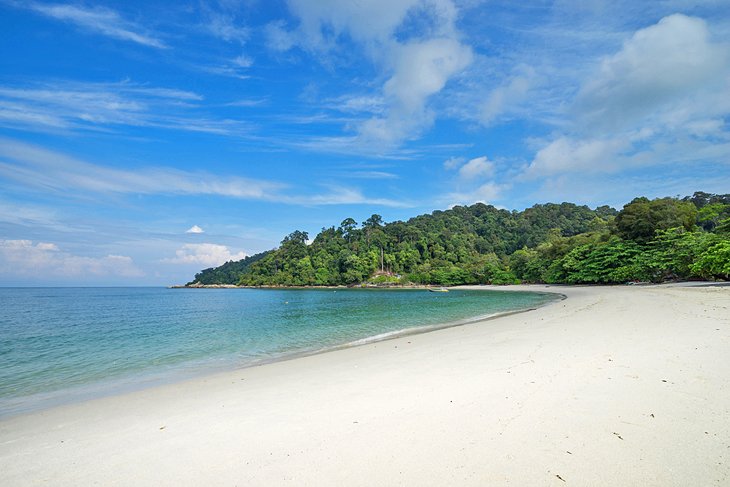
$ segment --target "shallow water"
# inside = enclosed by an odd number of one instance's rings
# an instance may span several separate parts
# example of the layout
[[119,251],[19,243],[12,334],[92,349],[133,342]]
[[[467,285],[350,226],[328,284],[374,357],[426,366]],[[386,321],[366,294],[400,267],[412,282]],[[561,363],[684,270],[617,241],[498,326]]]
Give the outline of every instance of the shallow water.
[[454,323],[474,317],[536,307],[555,299],[554,295],[539,293],[454,290],[448,293],[431,293],[423,290],[317,289],[281,290],[253,289],[84,288],[0,288],[0,417],[62,403],[100,396],[220,370],[231,369],[349,344],[361,343],[408,329]]

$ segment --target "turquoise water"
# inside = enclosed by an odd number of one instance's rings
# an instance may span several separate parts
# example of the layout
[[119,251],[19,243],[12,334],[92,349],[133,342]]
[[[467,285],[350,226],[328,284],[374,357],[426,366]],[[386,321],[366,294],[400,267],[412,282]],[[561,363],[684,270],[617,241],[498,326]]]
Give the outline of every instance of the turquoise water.
[[421,290],[367,290],[333,289],[310,290],[110,288],[0,288],[0,417],[62,403],[119,392],[224,369],[230,369],[283,358],[293,354],[310,353],[343,345],[362,343],[407,329],[455,323],[465,319],[539,306],[554,299],[555,295],[536,293],[455,290],[448,293],[432,293]]

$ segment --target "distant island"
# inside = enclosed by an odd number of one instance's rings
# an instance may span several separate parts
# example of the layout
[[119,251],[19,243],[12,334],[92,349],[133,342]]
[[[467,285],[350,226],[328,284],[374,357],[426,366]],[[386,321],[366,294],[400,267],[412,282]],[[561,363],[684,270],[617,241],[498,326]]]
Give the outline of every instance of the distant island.
[[185,287],[276,286],[342,286],[365,285],[383,286],[542,283],[603,284],[695,279],[730,280],[730,195],[695,192],[691,197],[635,198],[619,211],[606,205],[593,209],[571,203],[539,204],[520,212],[501,209],[480,203],[417,216],[408,220],[385,223],[380,215],[375,214],[360,224],[348,217],[336,227],[323,228],[310,244],[307,232],[297,230],[286,236],[278,248],[200,271]]

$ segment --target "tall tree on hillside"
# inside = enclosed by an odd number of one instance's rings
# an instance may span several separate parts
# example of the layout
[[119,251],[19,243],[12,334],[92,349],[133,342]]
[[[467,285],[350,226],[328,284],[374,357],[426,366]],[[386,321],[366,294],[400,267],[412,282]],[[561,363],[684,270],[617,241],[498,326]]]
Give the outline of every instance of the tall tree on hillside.
[[623,238],[639,242],[647,242],[653,238],[658,230],[667,230],[673,228],[681,227],[687,230],[692,230],[695,226],[697,215],[697,209],[693,203],[672,198],[663,198],[652,200],[640,196],[624,206],[615,219],[616,233]]
[[339,228],[342,232],[343,236],[347,241],[349,243],[351,243],[357,224],[357,222],[353,218],[349,217],[342,221]]

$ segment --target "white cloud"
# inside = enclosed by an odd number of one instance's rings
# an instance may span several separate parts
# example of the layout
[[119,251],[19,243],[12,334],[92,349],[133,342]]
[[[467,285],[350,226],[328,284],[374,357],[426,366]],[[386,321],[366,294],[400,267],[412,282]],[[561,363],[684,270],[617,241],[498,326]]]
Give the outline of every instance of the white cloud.
[[492,176],[495,170],[494,163],[488,160],[486,156],[475,158],[470,160],[459,169],[459,177],[465,180],[472,180]]
[[69,278],[73,277],[100,276],[117,276],[131,278],[144,276],[144,272],[136,266],[130,257],[112,254],[102,257],[92,257],[80,256],[62,251],[55,243],[41,242],[34,243],[30,240],[0,240],[0,273],[16,276],[23,276],[47,278],[48,276]]
[[212,35],[227,42],[236,42],[243,44],[250,38],[251,32],[247,26],[241,24],[232,13],[213,10],[208,3],[203,2],[201,6],[203,14],[206,18],[205,29]]
[[401,177],[396,174],[384,171],[356,171],[352,172],[349,172],[344,175],[345,177],[361,179],[378,179],[382,180],[393,179],[398,179]]
[[[66,192],[70,189],[83,190],[101,193],[174,194],[207,194],[246,199],[275,200],[277,193],[285,187],[280,183],[237,177],[219,177],[201,172],[190,172],[169,168],[143,168],[135,170],[124,170],[95,165],[58,153],[10,139],[0,138],[0,175],[29,186]],[[2,159],[14,161],[5,163]]]
[[[373,0],[366,2],[344,2],[333,0],[314,2],[303,0],[289,0],[290,11],[300,20],[299,30],[279,45],[294,45],[294,39],[307,49],[324,54],[342,44],[346,44],[345,37],[354,42],[372,62],[386,81],[382,86],[382,97],[387,105],[372,118],[351,125],[356,133],[356,137],[343,137],[341,143],[364,147],[373,152],[389,152],[403,142],[418,136],[433,123],[436,114],[427,107],[430,98],[442,91],[447,83],[471,63],[473,55],[470,47],[461,42],[455,27],[457,9],[451,0]],[[282,23],[268,28],[270,37],[284,39]],[[418,35],[402,35],[414,21],[419,23]],[[331,140],[319,146],[325,149],[332,146]],[[381,97],[380,93],[368,98],[375,99]]]
[[422,3],[427,3],[420,0],[370,0],[366,2],[343,2],[339,0],[322,0],[315,2],[307,0],[288,0],[291,12],[301,20],[302,41],[315,48],[328,48],[334,38],[348,32],[357,42],[365,43],[374,42],[385,42],[390,39],[394,31],[404,20],[408,11]]
[[630,149],[630,141],[622,138],[614,139],[574,139],[567,137],[561,137],[554,140],[537,152],[534,159],[527,169],[525,175],[529,178],[551,176],[567,172],[600,173],[612,172],[619,169],[618,159],[621,152]]
[[114,83],[88,83],[58,82],[21,88],[0,86],[0,124],[16,129],[20,127],[38,131],[57,132],[61,129],[70,130],[108,130],[116,126],[148,127],[234,136],[245,136],[249,134],[251,126],[245,122],[227,119],[212,119],[196,114],[201,108],[198,104],[204,97],[192,92],[172,89],[148,87],[125,81]]
[[485,156],[468,159],[457,157],[453,157],[444,162],[444,169],[448,171],[456,171],[457,176],[452,183],[458,190],[447,194],[440,199],[451,206],[458,204],[472,204],[476,202],[488,203],[499,198],[507,186],[493,181],[485,181],[495,175],[495,164]]
[[218,176],[203,172],[193,172],[163,167],[158,168],[150,167],[128,170],[106,167],[85,162],[66,155],[14,140],[0,137],[0,176],[29,187],[68,194],[72,189],[75,194],[80,192],[130,194],[199,195],[214,195],[233,198],[274,202],[283,204],[306,205],[362,204],[398,207],[409,207],[408,203],[387,198],[368,197],[356,188],[332,185],[326,185],[323,193],[298,195],[286,190],[289,186],[278,182],[233,176]]
[[117,39],[157,48],[164,48],[168,47],[161,41],[148,34],[143,33],[144,29],[137,25],[124,19],[116,11],[103,7],[93,7],[87,8],[76,5],[52,4],[31,2],[24,4],[18,4],[24,7],[57,20],[66,21],[93,32]]
[[264,34],[267,40],[266,46],[275,51],[284,52],[293,48],[297,43],[296,36],[291,32],[287,30],[284,21],[276,21],[268,24],[264,27]]
[[453,192],[446,195],[443,200],[449,203],[449,206],[460,205],[470,205],[479,202],[488,204],[499,199],[502,193],[508,187],[494,182],[489,182],[479,186],[475,189],[470,191],[457,192]]
[[[597,68],[582,84],[562,125],[563,131],[541,145],[523,174],[525,178],[556,178],[573,173],[583,175],[585,181],[600,174],[624,172],[652,166],[673,169],[678,164],[706,162],[715,164],[729,158],[730,133],[724,121],[730,114],[730,45],[713,40],[707,23],[702,19],[676,14],[662,19],[656,24],[637,31],[626,40],[617,52],[603,57]],[[569,178],[571,182],[559,184],[577,184],[575,178]],[[546,186],[559,183],[547,181]]]
[[204,230],[200,227],[197,225],[193,225],[192,227],[188,229],[185,233],[190,234],[200,234],[204,233]]
[[383,114],[385,108],[385,100],[382,96],[364,95],[348,95],[329,100],[326,103],[327,108],[340,111],[340,112],[355,113]]
[[[231,136],[248,136],[251,130],[251,125],[243,121],[215,118],[197,114],[201,109],[198,103],[203,100],[202,96],[186,91],[162,88],[151,88],[125,81],[116,83],[53,83],[24,88],[0,87],[0,123],[15,129],[21,127],[36,131],[57,132],[61,129],[72,130],[108,130],[116,126],[148,127]],[[225,75],[240,76],[234,71]]]
[[466,160],[465,158],[461,157],[452,157],[444,161],[444,166],[445,170],[451,170],[455,169],[463,164]]
[[196,264],[204,266],[218,266],[226,262],[240,260],[245,258],[247,254],[243,252],[232,254],[228,246],[209,243],[202,243],[200,244],[186,244],[176,252],[176,256],[173,258],[163,259],[161,262],[175,264]]
[[240,107],[254,107],[266,104],[268,100],[263,98],[261,99],[242,99],[231,102],[225,104],[225,106]]
[[359,189],[341,186],[331,185],[324,186],[328,191],[324,193],[312,195],[295,196],[283,195],[279,196],[278,201],[283,203],[310,206],[329,205],[375,205],[400,208],[410,207],[413,205],[407,202],[386,198],[369,197],[363,194]]
[[234,65],[240,68],[248,68],[252,66],[254,62],[252,58],[243,54],[241,54],[235,58],[231,61]]
[[455,39],[440,38],[423,41],[416,41],[394,47],[394,74],[384,85],[383,92],[390,105],[385,116],[370,119],[360,125],[359,134],[363,143],[387,148],[396,146],[404,140],[418,135],[433,123],[434,113],[425,106],[428,98],[442,90],[449,79],[462,70],[472,61],[472,50]]
[[[727,95],[729,89],[730,61],[730,50],[727,44],[714,43],[711,39],[708,27],[704,20],[679,14],[675,14],[664,18],[656,24],[640,30],[624,43],[622,49],[614,55],[604,58],[597,73],[585,83],[577,97],[575,106],[580,124],[587,123],[605,129],[620,129],[632,124],[652,119],[654,123],[671,123],[671,118],[679,115],[683,122],[706,110],[716,115],[717,110],[726,111],[730,106]],[[726,100],[717,108],[712,101]],[[718,91],[723,94],[722,98],[717,97]]]
[[529,74],[515,76],[502,85],[493,90],[482,104],[478,118],[483,125],[491,125],[501,117],[516,110],[522,102],[526,100],[530,89],[532,70],[528,70]]

